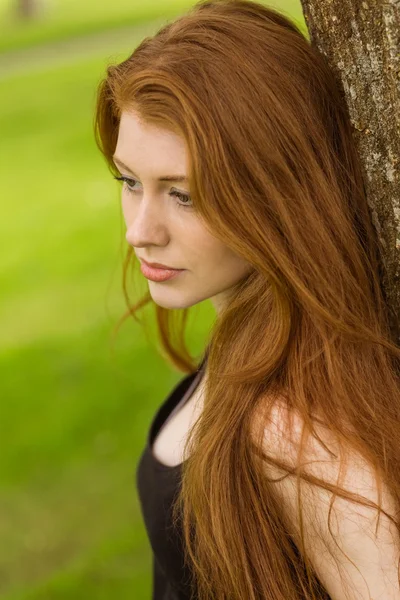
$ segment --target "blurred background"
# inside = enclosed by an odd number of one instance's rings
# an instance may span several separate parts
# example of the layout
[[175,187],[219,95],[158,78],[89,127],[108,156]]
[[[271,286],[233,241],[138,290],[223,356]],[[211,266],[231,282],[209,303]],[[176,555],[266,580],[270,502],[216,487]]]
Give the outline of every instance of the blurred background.
[[[90,0],[0,0],[0,360],[0,598],[7,600],[151,599],[151,553],[140,512],[135,485],[135,470],[155,411],[183,375],[170,368],[133,318],[124,323],[112,348],[112,330],[125,308],[121,286],[122,262],[126,249],[118,183],[113,180],[94,142],[93,121],[96,91],[108,65],[125,59],[142,39],[195,4],[189,0],[114,0],[110,2]],[[193,355],[200,355],[215,314],[209,300],[192,308],[187,341]],[[306,31],[299,0],[271,0],[267,3],[290,16]],[[147,280],[142,276],[140,294],[147,290]]]

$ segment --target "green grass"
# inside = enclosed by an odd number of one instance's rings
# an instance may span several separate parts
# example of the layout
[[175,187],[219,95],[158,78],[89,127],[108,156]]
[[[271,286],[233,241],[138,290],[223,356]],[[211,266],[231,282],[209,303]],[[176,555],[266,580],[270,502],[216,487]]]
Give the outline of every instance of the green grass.
[[[99,48],[99,57],[12,77],[0,79],[0,162],[3,168],[0,183],[0,234],[4,250],[0,255],[0,370],[1,390],[0,443],[0,597],[5,600],[118,600],[151,598],[151,552],[142,520],[135,487],[135,470],[154,412],[181,375],[171,370],[148,342],[139,325],[130,320],[119,333],[113,356],[109,348],[113,326],[125,307],[121,290],[122,247],[126,247],[119,203],[119,191],[94,143],[92,125],[96,87],[108,63],[108,50]],[[209,301],[193,308],[189,325],[188,341],[193,353],[199,355],[214,313]],[[139,41],[139,37],[130,40],[130,52]],[[139,292],[146,290],[147,283],[141,279]],[[121,48],[122,59],[129,48]]]
[[[22,49],[45,43],[60,41],[64,39],[83,36],[91,34],[143,23],[149,20],[162,18],[169,19],[196,3],[189,0],[153,0],[146,2],[139,0],[119,0],[115,2],[99,2],[95,0],[41,0],[45,8],[35,21],[27,23],[21,23],[16,19],[14,9],[15,0],[0,0],[0,52]],[[277,7],[298,21],[305,32],[305,24],[299,0],[271,0],[266,3]]]
[[154,18],[169,18],[178,14],[193,4],[190,0],[153,0],[146,2],[139,0],[119,0],[115,2],[99,2],[95,0],[46,0],[42,0],[44,9],[33,22],[20,22],[16,17],[14,9],[15,0],[0,0],[0,52],[31,47],[42,43],[55,42],[68,38],[81,36],[126,26],[139,24]]

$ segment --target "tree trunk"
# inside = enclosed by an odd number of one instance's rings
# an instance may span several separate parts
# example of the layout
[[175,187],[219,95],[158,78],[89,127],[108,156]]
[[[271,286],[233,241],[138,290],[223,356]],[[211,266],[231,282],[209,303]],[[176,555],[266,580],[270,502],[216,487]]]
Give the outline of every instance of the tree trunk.
[[384,273],[381,283],[389,310],[391,327],[394,341],[400,345],[400,0],[300,0],[311,41],[324,56],[335,73],[346,99],[359,155],[362,163],[368,202],[382,248],[381,259]]

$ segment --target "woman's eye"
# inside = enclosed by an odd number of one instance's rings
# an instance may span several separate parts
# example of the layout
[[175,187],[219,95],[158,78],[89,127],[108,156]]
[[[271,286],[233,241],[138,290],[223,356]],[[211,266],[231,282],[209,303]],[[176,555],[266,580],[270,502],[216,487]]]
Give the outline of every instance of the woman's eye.
[[123,176],[119,176],[121,177],[114,177],[116,180],[124,182],[128,190],[128,191],[132,192],[135,191],[131,188],[137,183],[137,180],[128,178]]
[[191,203],[191,197],[188,195],[178,191],[174,190],[170,192],[170,196],[171,195],[175,196],[180,199],[180,203],[177,203],[178,207],[182,206],[187,208],[191,208],[193,207]]
[[[180,201],[176,203],[178,207],[192,208],[191,199],[190,195],[180,192],[176,190],[172,190],[169,194],[172,196],[177,197]],[[127,191],[130,193],[134,193],[136,190],[132,189],[138,181],[134,179],[128,178],[124,176],[116,177],[115,175],[114,177],[117,181],[121,181],[125,183]]]

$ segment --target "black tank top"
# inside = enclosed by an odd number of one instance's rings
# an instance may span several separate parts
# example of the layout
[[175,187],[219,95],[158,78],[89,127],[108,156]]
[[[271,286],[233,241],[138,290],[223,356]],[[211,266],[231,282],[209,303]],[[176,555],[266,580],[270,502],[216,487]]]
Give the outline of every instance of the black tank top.
[[163,464],[152,454],[152,445],[158,433],[169,418],[183,406],[199,383],[204,371],[205,355],[196,372],[181,379],[157,411],[151,423],[147,438],[145,447],[139,459],[136,470],[136,483],[143,519],[153,553],[152,560],[152,573],[153,583],[152,600],[190,600],[189,572],[183,561],[183,549],[181,531],[177,531],[172,528],[171,511],[175,496],[180,487],[181,465],[169,466]]

